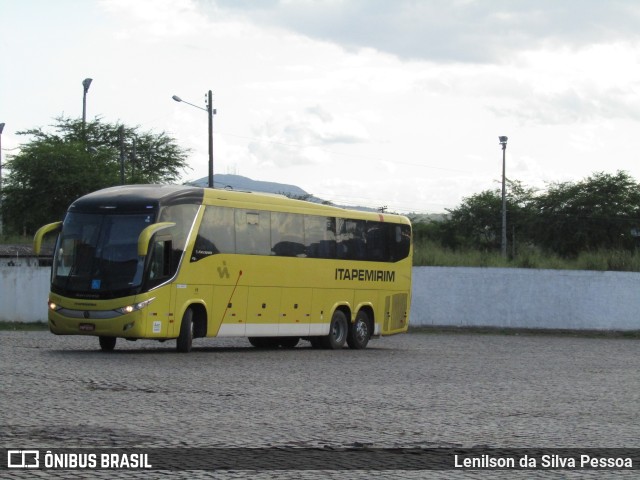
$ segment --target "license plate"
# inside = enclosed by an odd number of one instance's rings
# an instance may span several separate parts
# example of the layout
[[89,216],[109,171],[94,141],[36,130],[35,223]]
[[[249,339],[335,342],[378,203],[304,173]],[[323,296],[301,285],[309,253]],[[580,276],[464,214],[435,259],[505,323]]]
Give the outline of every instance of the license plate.
[[83,323],[79,325],[79,330],[82,331],[88,331],[86,332],[94,331],[95,329],[95,324],[85,323]]

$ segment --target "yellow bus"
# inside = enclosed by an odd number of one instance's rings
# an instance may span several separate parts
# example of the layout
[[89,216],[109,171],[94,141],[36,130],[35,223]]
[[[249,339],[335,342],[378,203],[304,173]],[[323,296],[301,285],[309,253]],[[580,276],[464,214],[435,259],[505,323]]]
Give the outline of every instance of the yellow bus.
[[132,185],[108,188],[81,197],[71,204],[63,221],[41,227],[34,237],[34,249],[39,255],[44,234],[58,232],[54,254],[48,308],[48,326],[53,334],[98,336],[101,350],[113,351],[117,338],[166,340],[176,339],[177,351],[190,352],[194,337],[247,336],[252,346],[264,348],[294,348],[302,338],[318,348],[339,349],[346,344],[353,349],[364,349],[371,338],[407,332],[411,291],[412,247],[410,222],[405,216],[349,210],[275,195],[171,185]]

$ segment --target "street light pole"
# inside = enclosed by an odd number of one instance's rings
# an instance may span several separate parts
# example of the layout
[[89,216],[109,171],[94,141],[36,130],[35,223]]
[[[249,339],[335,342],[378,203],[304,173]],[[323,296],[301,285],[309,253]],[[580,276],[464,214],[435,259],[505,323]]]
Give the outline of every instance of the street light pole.
[[209,158],[208,167],[208,188],[214,188],[213,152],[213,115],[217,114],[216,109],[212,109],[212,91],[209,89],[207,96],[207,108],[205,109],[199,106],[183,100],[178,95],[173,95],[172,99],[177,102],[181,102],[205,111],[208,113],[208,154]]
[[2,134],[5,124],[6,123],[0,123],[0,235],[3,235],[3,230],[2,207],[2,153],[1,140]]
[[213,116],[214,112],[212,108],[212,92],[210,89],[208,92],[207,111],[208,109],[208,161],[208,184],[209,188],[214,188],[213,167]]
[[507,232],[506,223],[506,178],[505,174],[506,170],[506,149],[508,138],[507,136],[499,136],[499,142],[502,147],[503,156],[502,157],[502,221],[501,244],[501,249],[502,257],[505,258],[507,257],[507,237],[506,230]]
[[82,118],[82,122],[83,132],[85,127],[86,121],[86,101],[87,93],[91,84],[92,80],[91,78],[86,78],[82,81],[83,89],[83,105]]

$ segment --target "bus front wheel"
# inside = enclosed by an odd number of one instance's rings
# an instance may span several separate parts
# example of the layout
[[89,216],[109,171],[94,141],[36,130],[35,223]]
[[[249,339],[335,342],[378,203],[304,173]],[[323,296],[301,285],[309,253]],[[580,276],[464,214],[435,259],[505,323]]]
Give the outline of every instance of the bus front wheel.
[[113,351],[115,347],[116,343],[117,337],[103,336],[99,336],[99,343],[102,351]]
[[347,340],[348,346],[352,349],[363,349],[366,347],[371,336],[371,325],[368,314],[362,310],[357,313],[354,323],[350,326]]
[[179,335],[177,339],[176,349],[180,352],[187,353],[191,351],[193,336],[193,312],[189,307],[185,312],[181,323]]
[[348,333],[348,324],[346,316],[341,310],[336,310],[332,317],[329,334],[324,338],[324,347],[330,349],[339,349],[343,347],[346,341]]

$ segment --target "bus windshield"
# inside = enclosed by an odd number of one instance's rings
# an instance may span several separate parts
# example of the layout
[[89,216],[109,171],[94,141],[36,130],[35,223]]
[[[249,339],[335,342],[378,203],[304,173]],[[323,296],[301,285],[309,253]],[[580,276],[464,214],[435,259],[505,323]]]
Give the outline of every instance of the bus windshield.
[[111,296],[140,286],[142,282],[143,259],[139,259],[137,253],[137,241],[142,230],[154,222],[154,215],[149,213],[120,215],[112,214],[89,214],[68,212],[56,246],[53,268],[52,286],[58,290],[90,297],[97,297],[107,293]]

